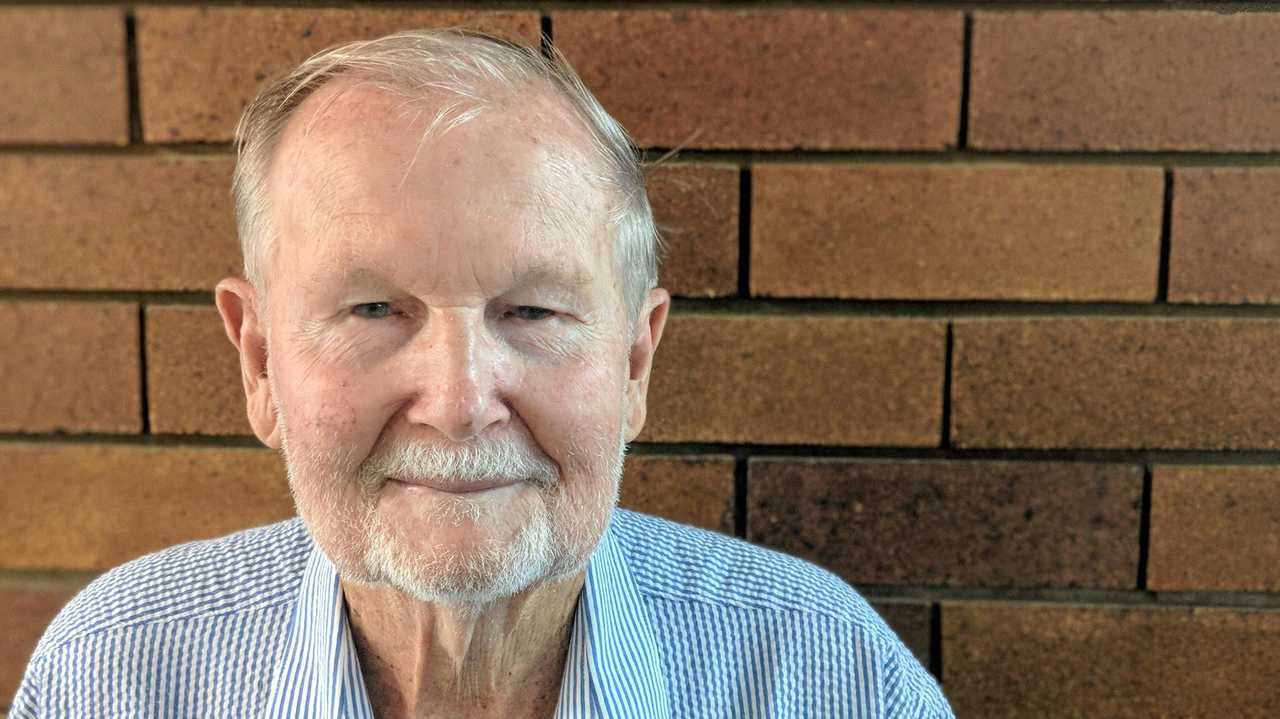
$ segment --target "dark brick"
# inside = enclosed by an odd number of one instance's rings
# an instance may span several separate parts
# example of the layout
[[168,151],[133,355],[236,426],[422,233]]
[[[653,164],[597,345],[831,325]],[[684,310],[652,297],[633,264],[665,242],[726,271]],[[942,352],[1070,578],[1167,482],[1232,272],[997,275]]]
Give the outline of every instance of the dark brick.
[[24,673],[30,656],[46,627],[65,603],[75,594],[76,589],[60,583],[54,586],[7,586],[0,589],[0,708],[9,706]]
[[248,422],[237,350],[228,340],[216,309],[210,307],[150,306],[146,312],[148,394],[151,431],[155,433],[230,435],[252,435],[252,430]]
[[1280,386],[1280,371],[1273,359],[1280,354],[1280,323],[1268,320],[1051,318],[1016,320],[962,320],[955,323],[951,438],[956,445],[967,447],[1002,447],[1270,449],[1280,446],[1280,437],[1272,428],[1275,394],[1261,389]]
[[1183,150],[1268,151],[1280,149],[1280,47],[1274,40],[1280,30],[1280,16],[1270,13],[1231,13],[1182,11],[1114,12],[1047,11],[1043,12],[978,12],[973,24],[969,140],[974,148],[1074,150]]
[[1137,576],[1142,469],[1136,466],[1017,462],[966,462],[752,459],[748,493],[748,539],[815,562],[834,571],[853,584],[1134,588]]
[[0,157],[0,259],[0,286],[14,288],[137,290],[178,290],[211,289],[219,278],[238,272],[241,262],[229,191],[233,160],[225,157],[192,157],[43,155]]
[[1164,173],[1157,168],[954,165],[814,166],[766,165],[753,169],[751,292],[761,295],[866,299],[988,299],[1100,301],[1152,301],[1156,297]]
[[664,457],[631,455],[627,458],[624,479],[621,486],[621,507],[656,515],[678,522],[732,535],[734,531],[734,461],[732,457]]
[[810,444],[932,446],[939,443],[945,331],[939,322],[838,317],[710,315],[679,314],[671,318],[655,360],[650,391],[648,421],[640,441],[735,442]]
[[905,11],[837,11],[790,9],[783,11],[676,10],[556,12],[553,16],[556,45],[562,49],[606,108],[645,146],[707,148],[870,148],[941,149],[957,141],[962,56],[962,16],[959,12]]
[[265,81],[289,70],[314,53],[343,42],[374,38],[412,28],[466,26],[484,29],[526,43],[537,43],[541,26],[538,12],[488,12],[402,9],[394,8],[142,7],[136,11],[143,133],[147,142],[226,141],[231,139],[241,111]]
[[931,626],[932,606],[926,603],[891,600],[877,600],[871,602],[873,607],[889,625],[922,665],[927,668],[930,664],[932,631]]
[[1280,303],[1280,249],[1274,229],[1280,224],[1280,171],[1272,169],[1213,169],[1178,169],[1175,178],[1168,298],[1176,302],[1233,303]]
[[739,169],[733,166],[668,164],[648,170],[646,179],[649,197],[667,249],[661,271],[661,284],[678,296],[716,297],[737,294],[738,254]]
[[129,141],[124,18],[120,9],[83,7],[0,7],[0,98],[0,144],[98,144],[125,145]]
[[291,517],[294,509],[278,454],[263,448],[167,447],[89,444],[0,444],[0,460],[11,474],[0,486],[0,506],[23,508],[8,518],[5,532],[0,533],[0,569],[101,571],[146,553],[189,540],[213,537]]
[[1153,477],[1150,550],[1147,581],[1149,589],[1160,591],[1180,590],[1280,592],[1280,577],[1274,569],[1280,565],[1280,491],[1280,467],[1176,467],[1157,467]]
[[943,603],[943,676],[947,695],[958,717],[1005,717],[1106,717],[1110,719],[1133,719],[1153,717],[1271,717],[1280,711],[1280,694],[1272,669],[1280,659],[1280,612],[1178,608],[1121,608],[1023,604]]
[[137,432],[141,430],[140,370],[137,306],[123,303],[45,302],[0,302],[0,337],[5,338],[0,353],[0,432]]

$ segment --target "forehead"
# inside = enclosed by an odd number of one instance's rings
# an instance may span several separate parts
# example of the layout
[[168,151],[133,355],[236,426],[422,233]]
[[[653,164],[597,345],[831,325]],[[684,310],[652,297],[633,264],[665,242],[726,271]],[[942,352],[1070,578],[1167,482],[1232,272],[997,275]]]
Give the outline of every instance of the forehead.
[[270,210],[281,241],[276,256],[289,260],[280,267],[271,262],[272,275],[297,269],[322,256],[343,265],[393,250],[429,262],[440,255],[488,248],[490,258],[543,271],[553,264],[571,265],[575,255],[593,266],[601,254],[612,256],[608,227],[609,188],[591,153],[591,136],[563,99],[548,91],[534,90],[487,106],[466,122],[446,129],[448,121],[428,131],[438,112],[450,99],[426,97],[410,101],[363,81],[336,80],[313,94],[298,108],[282,134],[269,176]]

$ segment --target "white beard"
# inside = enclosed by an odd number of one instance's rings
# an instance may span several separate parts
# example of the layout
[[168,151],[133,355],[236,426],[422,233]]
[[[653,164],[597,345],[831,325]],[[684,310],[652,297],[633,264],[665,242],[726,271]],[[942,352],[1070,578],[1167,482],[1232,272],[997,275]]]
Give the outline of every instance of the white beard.
[[[515,437],[498,440],[485,436],[448,449],[422,444],[396,444],[357,466],[360,504],[353,508],[351,487],[342,487],[340,477],[351,476],[349,458],[291,451],[283,414],[277,408],[284,457],[297,508],[313,536],[345,580],[363,584],[387,584],[420,601],[476,608],[518,593],[539,582],[566,578],[584,569],[607,524],[617,499],[626,451],[625,437],[620,433],[614,446],[596,449],[594,461],[606,471],[607,477],[578,477],[599,486],[581,497],[566,493],[555,465],[528,441]],[[484,481],[500,478],[529,477],[529,483],[483,493],[479,499],[464,496],[428,503],[414,510],[425,526],[501,525],[507,518],[506,493],[531,486],[541,495],[539,501],[529,502],[533,512],[509,540],[460,551],[437,547],[435,551],[421,552],[403,536],[403,531],[378,513],[379,492],[385,476],[410,477],[417,475]]]

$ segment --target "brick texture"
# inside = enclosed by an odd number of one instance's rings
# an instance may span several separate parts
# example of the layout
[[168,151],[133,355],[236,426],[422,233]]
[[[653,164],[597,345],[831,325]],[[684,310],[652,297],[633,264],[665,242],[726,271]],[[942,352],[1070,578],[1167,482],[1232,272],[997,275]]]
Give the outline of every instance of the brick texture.
[[146,309],[147,373],[150,427],[153,433],[228,435],[253,435],[248,422],[237,350],[228,340],[216,309],[210,307],[152,306]]
[[29,658],[45,628],[61,608],[74,594],[76,590],[61,583],[56,586],[44,586],[36,588],[8,587],[0,588],[0,708],[9,706],[23,675]]
[[265,81],[286,71],[317,51],[342,42],[374,38],[405,29],[462,25],[483,29],[531,44],[538,42],[540,21],[537,12],[491,12],[394,9],[185,7],[144,7],[137,10],[137,26],[143,131],[146,142],[230,141],[240,112]]
[[927,321],[795,316],[679,315],[671,317],[655,360],[650,389],[648,422],[641,441],[746,442],[750,443],[932,446],[939,443],[943,370],[944,325]]
[[[326,46],[415,27],[468,25],[536,44],[543,24],[653,162],[645,171],[650,199],[667,245],[660,281],[679,298],[653,369],[647,426],[625,468],[620,505],[747,539],[821,563],[860,587],[923,664],[940,667],[958,717],[1243,717],[1280,715],[1273,669],[1279,659],[1280,435],[1273,428],[1280,369],[1280,322],[1265,305],[1280,305],[1280,167],[1280,11],[1200,12],[1186,2],[1123,8],[1092,0],[999,7],[975,3],[636,3],[247,3],[0,6],[0,507],[11,508],[0,536],[0,719],[34,643],[54,612],[87,577],[147,552],[292,516],[281,460],[251,440],[236,354],[206,293],[241,267],[230,192],[232,127],[261,84]],[[1165,227],[1165,173],[1172,173],[1172,209]]]
[[1175,175],[1168,298],[1175,302],[1230,303],[1280,303],[1280,241],[1275,228],[1280,225],[1280,208],[1275,201],[1280,195],[1280,171],[1272,169],[1179,169]]
[[1275,394],[1268,389],[1280,386],[1280,371],[1273,359],[1280,353],[1280,323],[1264,320],[1048,318],[1044,319],[959,321],[955,325],[951,441],[965,447],[1041,447],[1271,449],[1280,446],[1280,439],[1274,431]]
[[665,457],[631,455],[626,461],[620,505],[625,508],[665,517],[674,521],[732,535],[734,531],[734,462],[732,457]]
[[645,146],[705,148],[893,148],[938,149],[956,143],[961,74],[962,16],[954,12],[847,12],[796,9],[785,12],[691,10],[558,12],[553,15],[555,40],[606,108]]
[[872,601],[872,606],[882,617],[924,667],[929,668],[931,659],[932,615],[932,606],[926,603],[901,601]]
[[112,8],[0,7],[0,98],[0,144],[96,144],[123,145],[129,142],[129,119],[125,43],[125,20],[121,10]]
[[207,538],[288,518],[294,512],[280,460],[272,450],[243,448],[152,447],[118,445],[38,443],[0,445],[0,460],[11,474],[0,486],[0,505],[23,508],[8,519],[5,532],[0,535],[0,569],[103,570],[153,550],[194,539]]
[[752,170],[752,293],[758,295],[868,299],[966,299],[1151,301],[1156,297],[1164,175],[1158,168],[910,165],[874,166],[816,166],[764,165]]
[[0,361],[0,432],[138,432],[141,426],[139,338],[138,308],[130,303],[24,302],[0,302]]
[[1153,477],[1150,550],[1147,582],[1148,588],[1158,591],[1182,590],[1280,592],[1280,532],[1280,467],[1157,467]]
[[735,166],[667,164],[647,172],[647,190],[666,249],[660,273],[661,284],[677,296],[716,297],[736,294],[738,287],[739,171]]
[[854,584],[1135,588],[1137,568],[1142,472],[1137,466],[1011,462],[963,462],[752,459],[748,493],[748,539],[824,565]]
[[223,157],[166,158],[58,155],[54,156],[0,155],[0,286],[15,288],[129,290],[178,290],[211,289],[218,279],[238,271],[240,259],[229,188],[233,161]]
[[1280,710],[1280,695],[1272,669],[1280,659],[1280,612],[1197,609],[1115,608],[994,604],[943,604],[943,670],[947,695],[958,717],[1102,717],[1128,719],[1155,717],[1270,717]]
[[1280,149],[1280,46],[1273,40],[1280,31],[1280,16],[1270,13],[1165,12],[976,12],[972,41],[969,137],[972,147],[998,149],[1184,150],[1265,151]]

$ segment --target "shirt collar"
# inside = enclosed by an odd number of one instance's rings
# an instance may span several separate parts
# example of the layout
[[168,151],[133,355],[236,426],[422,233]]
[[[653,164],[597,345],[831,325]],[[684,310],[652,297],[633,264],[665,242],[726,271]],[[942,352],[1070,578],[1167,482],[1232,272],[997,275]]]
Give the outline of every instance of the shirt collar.
[[[645,717],[661,719],[671,714],[658,644],[612,523],[589,561],[586,580],[576,608],[568,656],[562,680],[556,719]],[[351,635],[336,567],[314,545],[301,581],[283,653],[277,663],[269,691],[266,716],[330,719],[372,719],[373,715]]]

